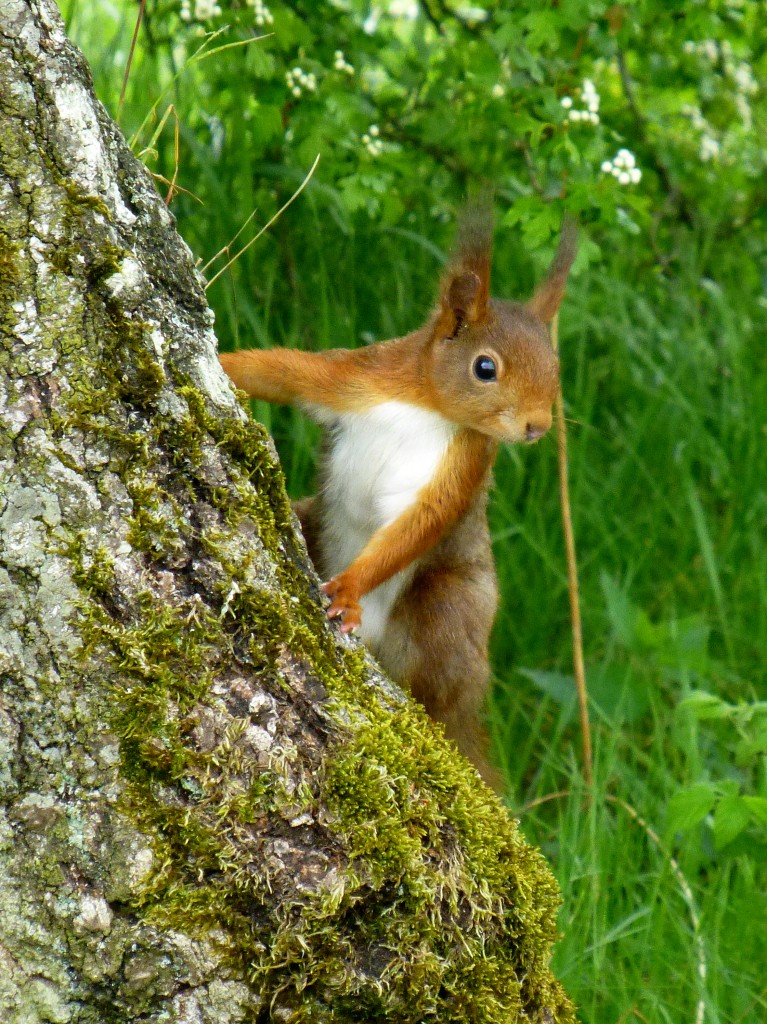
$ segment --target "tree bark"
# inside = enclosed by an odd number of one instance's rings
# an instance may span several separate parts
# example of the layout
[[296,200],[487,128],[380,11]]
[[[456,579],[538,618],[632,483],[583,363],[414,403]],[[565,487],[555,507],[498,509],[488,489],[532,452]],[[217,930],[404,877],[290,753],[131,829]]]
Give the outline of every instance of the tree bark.
[[525,844],[503,807],[417,708],[383,676],[360,646],[329,626],[269,438],[243,412],[218,365],[212,318],[194,262],[151,182],[96,99],[83,58],[69,43],[52,0],[0,0],[0,805],[0,1020],[11,1022],[151,1021],[220,1024],[241,1021],[572,1021],[572,1007],[548,968],[559,891],[539,853]]

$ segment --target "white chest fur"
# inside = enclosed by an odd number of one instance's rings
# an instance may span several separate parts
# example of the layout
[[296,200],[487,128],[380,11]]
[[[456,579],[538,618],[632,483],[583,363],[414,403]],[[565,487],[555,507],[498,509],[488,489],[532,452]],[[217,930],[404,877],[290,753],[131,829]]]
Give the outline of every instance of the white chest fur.
[[[324,482],[324,503],[328,512],[322,538],[325,560],[331,575],[339,573],[350,564],[377,530],[393,521],[413,504],[418,493],[433,477],[455,432],[455,426],[437,414],[406,403],[392,401],[380,404],[363,414],[345,414],[335,421]],[[375,644],[384,631],[391,607],[413,571],[412,566],[364,597],[361,636],[366,642]]]

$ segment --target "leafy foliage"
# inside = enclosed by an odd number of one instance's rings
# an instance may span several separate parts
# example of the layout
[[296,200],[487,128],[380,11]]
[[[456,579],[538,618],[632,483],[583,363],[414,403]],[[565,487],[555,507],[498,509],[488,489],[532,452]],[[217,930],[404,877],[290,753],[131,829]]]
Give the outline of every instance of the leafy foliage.
[[[526,254],[550,245],[565,207],[591,226],[581,260],[600,261],[600,249],[638,247],[646,269],[665,269],[685,258],[690,231],[702,236],[708,272],[722,262],[711,243],[762,217],[765,103],[757,82],[767,69],[767,27],[758,3],[702,0],[661,16],[651,3],[567,2],[542,8],[535,2],[465,6],[429,0],[370,5],[362,0],[267,4],[250,0],[150,1],[145,17],[147,44],[132,72],[137,83],[151,76],[164,90],[136,143],[145,146],[154,121],[171,99],[182,112],[182,173],[200,199],[218,212],[217,231],[199,230],[200,251],[213,256],[211,242],[225,244],[252,208],[266,220],[321,153],[323,158],[311,192],[316,217],[345,235],[353,229],[418,233],[432,219],[429,236],[444,243],[444,229],[466,189],[479,181],[493,185],[508,224],[518,229]],[[260,250],[233,271],[238,281],[258,282],[269,268],[270,257]],[[125,118],[136,126],[146,120],[146,92],[136,87],[129,94]],[[157,142],[157,162],[170,178],[170,131]],[[303,218],[295,217],[276,227],[280,239],[301,231]],[[193,200],[182,193],[176,204],[182,221],[192,216]],[[751,245],[762,246],[757,232],[747,232]],[[619,165],[627,152],[631,163],[622,173]],[[283,272],[268,278],[280,289]],[[198,60],[201,46],[215,59]]]

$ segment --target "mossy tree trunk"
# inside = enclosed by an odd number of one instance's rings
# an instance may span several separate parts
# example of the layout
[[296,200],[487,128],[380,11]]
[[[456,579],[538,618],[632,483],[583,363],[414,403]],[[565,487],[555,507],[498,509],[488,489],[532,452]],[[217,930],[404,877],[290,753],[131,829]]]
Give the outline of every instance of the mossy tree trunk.
[[146,173],[93,96],[87,67],[70,44],[52,0],[0,0],[0,805],[0,1018],[5,1022],[181,1021],[220,1024],[245,1020],[570,1022],[573,1010],[547,967],[559,894],[547,867],[477,777],[355,644],[328,627],[270,441],[243,413],[218,366],[211,317],[194,263]]

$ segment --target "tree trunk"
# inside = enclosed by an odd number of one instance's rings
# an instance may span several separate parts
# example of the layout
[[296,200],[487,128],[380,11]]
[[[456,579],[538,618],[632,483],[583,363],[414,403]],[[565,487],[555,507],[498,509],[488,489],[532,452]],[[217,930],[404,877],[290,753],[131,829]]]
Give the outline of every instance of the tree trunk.
[[384,678],[360,646],[329,627],[270,440],[243,412],[218,365],[212,319],[192,258],[145,171],[95,98],[83,58],[68,42],[52,0],[0,0],[0,804],[0,1019],[5,1022],[161,1021],[218,1024],[240,1021],[572,1021],[572,1007],[548,969],[559,892],[539,853],[527,846],[500,804],[421,712]]

